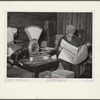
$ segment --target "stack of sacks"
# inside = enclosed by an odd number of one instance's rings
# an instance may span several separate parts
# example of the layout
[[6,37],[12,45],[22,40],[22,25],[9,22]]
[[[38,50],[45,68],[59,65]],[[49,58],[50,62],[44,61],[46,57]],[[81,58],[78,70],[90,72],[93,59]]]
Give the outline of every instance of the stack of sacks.
[[10,56],[12,56],[10,55],[16,51],[16,50],[20,49],[20,47],[15,45],[16,44],[13,44],[14,39],[14,35],[17,34],[17,29],[15,28],[8,27],[7,30],[7,55]]
[[8,27],[7,30],[7,43],[10,43],[14,41],[14,34],[18,33],[17,32],[17,29],[15,28]]

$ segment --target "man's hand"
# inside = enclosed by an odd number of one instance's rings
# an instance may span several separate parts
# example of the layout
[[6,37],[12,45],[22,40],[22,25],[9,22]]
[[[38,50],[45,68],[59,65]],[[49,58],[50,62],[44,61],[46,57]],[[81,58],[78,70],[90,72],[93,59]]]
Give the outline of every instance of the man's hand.
[[63,48],[64,47],[59,47],[59,51],[61,51]]
[[87,42],[86,45],[89,46],[91,45],[90,42]]

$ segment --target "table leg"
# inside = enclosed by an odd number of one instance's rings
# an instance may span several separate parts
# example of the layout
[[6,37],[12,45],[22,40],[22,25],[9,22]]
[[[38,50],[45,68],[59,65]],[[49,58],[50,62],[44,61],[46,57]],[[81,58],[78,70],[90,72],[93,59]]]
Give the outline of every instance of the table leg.
[[35,72],[34,75],[35,78],[39,78],[39,73]]
[[73,70],[75,74],[75,78],[79,78],[80,76],[80,66],[78,65],[73,65],[72,68],[72,72]]

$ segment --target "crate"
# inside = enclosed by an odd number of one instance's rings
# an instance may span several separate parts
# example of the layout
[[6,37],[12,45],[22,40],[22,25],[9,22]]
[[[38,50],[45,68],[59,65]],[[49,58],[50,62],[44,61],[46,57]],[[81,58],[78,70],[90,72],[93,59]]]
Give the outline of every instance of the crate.
[[40,73],[39,74],[39,78],[51,78],[51,71],[45,71]]
[[62,69],[58,69],[55,71],[51,72],[52,79],[53,78],[74,78],[74,72],[72,71]]

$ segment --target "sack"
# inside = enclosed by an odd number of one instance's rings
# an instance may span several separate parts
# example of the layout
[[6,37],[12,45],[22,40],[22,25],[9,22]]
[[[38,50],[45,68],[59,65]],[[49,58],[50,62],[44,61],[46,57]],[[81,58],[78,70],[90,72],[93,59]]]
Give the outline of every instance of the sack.
[[7,55],[10,56],[16,51],[20,49],[21,47],[12,43],[7,43]]
[[27,48],[25,49],[20,49],[16,51],[11,55],[11,59],[13,60],[17,60],[26,59],[29,57],[29,53]]

